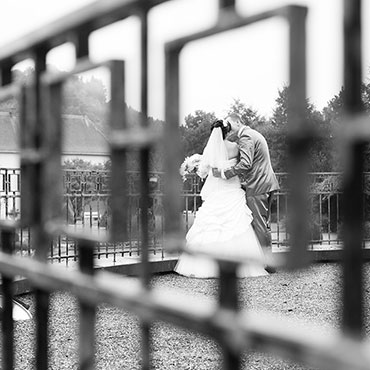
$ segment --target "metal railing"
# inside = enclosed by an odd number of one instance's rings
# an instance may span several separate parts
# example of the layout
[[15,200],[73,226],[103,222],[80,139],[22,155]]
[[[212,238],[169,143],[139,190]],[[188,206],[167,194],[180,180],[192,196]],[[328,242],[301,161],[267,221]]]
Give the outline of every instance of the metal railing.
[[[340,200],[342,192],[340,187],[342,174],[335,172],[328,172],[324,173],[308,173],[310,185],[308,195],[310,201],[308,222],[309,228],[308,249],[317,248],[322,249],[342,246],[341,225],[341,202]],[[271,208],[271,216],[270,225],[271,229],[273,246],[279,247],[289,247],[289,223],[288,218],[289,214],[288,203],[290,197],[288,173],[276,173],[280,186],[280,190],[275,192]],[[190,227],[193,219],[196,215],[196,211],[201,204],[200,192],[202,185],[201,180],[195,175],[188,175],[188,179],[184,182],[184,214],[186,218],[186,230]],[[364,181],[368,180],[370,174],[366,173]]]
[[[110,184],[110,171],[63,170],[63,192],[62,211],[63,223],[75,232],[82,231],[90,231],[103,237],[107,237],[111,226],[112,213],[110,203],[111,199]],[[127,173],[128,195],[128,203],[126,207],[127,217],[127,231],[125,240],[113,242],[106,241],[97,244],[94,250],[94,258],[108,258],[115,264],[120,257],[131,256],[140,256],[141,246],[141,231],[140,186],[140,173],[132,171]],[[149,231],[148,250],[154,255],[164,257],[164,250],[162,245],[163,235],[163,187],[161,183],[164,173],[155,172],[150,174],[149,180],[150,192],[148,215],[149,223]],[[0,220],[20,220],[21,212],[21,174],[20,169],[8,169],[2,168],[0,172]],[[72,261],[78,261],[78,248],[74,239],[63,233],[55,237],[51,243],[47,257],[49,261],[68,264]],[[21,228],[16,230],[15,239],[15,251],[18,255],[31,256],[35,254],[31,242],[32,236],[32,228]]]
[[[367,119],[362,119],[363,111],[361,96],[361,0],[344,0],[344,109],[349,129],[346,133],[348,168],[343,177],[343,239],[344,243],[342,313],[342,328],[331,338],[324,332],[313,335],[309,329],[288,330],[281,318],[269,320],[263,315],[238,310],[238,282],[236,271],[241,259],[226,260],[218,256],[213,256],[220,268],[218,303],[187,304],[167,292],[152,294],[150,284],[150,265],[148,260],[150,191],[149,186],[149,153],[151,148],[164,138],[166,156],[163,205],[164,209],[164,242],[167,250],[179,251],[183,245],[179,169],[179,126],[180,52],[188,43],[277,17],[288,23],[290,90],[288,108],[289,139],[289,231],[292,247],[283,264],[289,268],[300,268],[310,263],[307,251],[308,223],[306,161],[309,145],[316,132],[305,122],[306,86],[306,34],[305,27],[307,11],[305,7],[290,5],[249,16],[238,14],[234,0],[218,0],[218,20],[210,28],[167,43],[165,49],[166,92],[165,96],[166,126],[162,136],[152,131],[144,117],[139,128],[130,128],[126,120],[124,88],[124,61],[110,61],[105,64],[111,74],[110,126],[112,215],[109,241],[125,240],[127,230],[127,203],[126,153],[133,148],[140,153],[141,269],[140,283],[123,288],[126,279],[111,273],[93,272],[93,251],[97,243],[104,242],[99,236],[66,230],[62,223],[61,118],[61,87],[70,76],[96,67],[89,59],[89,36],[93,31],[133,15],[138,17],[141,24],[140,52],[141,58],[141,111],[146,118],[148,111],[148,14],[151,8],[166,1],[162,0],[103,0],[92,4],[0,50],[0,100],[10,95],[17,97],[21,111],[20,128],[22,187],[21,218],[19,222],[0,221],[0,268],[3,296],[2,335],[2,369],[14,369],[14,324],[12,318],[12,281],[18,275],[28,278],[35,288],[36,350],[35,367],[39,370],[47,370],[49,345],[48,320],[50,291],[67,290],[78,298],[80,308],[79,365],[81,369],[94,369],[96,305],[105,302],[135,313],[140,320],[142,369],[151,368],[151,322],[159,320],[208,335],[220,344],[224,369],[240,370],[243,350],[252,348],[272,352],[302,362],[311,367],[327,369],[369,369],[368,343],[363,340],[363,219],[363,161],[364,141],[370,138]],[[62,231],[75,240],[79,255],[79,269],[67,273],[46,262],[50,243]],[[46,71],[46,55],[53,48],[70,41],[76,49],[76,67],[70,74],[55,74]],[[16,256],[13,252],[14,231],[20,227],[33,227],[32,247],[35,251],[35,259]],[[35,61],[34,84],[26,88],[13,84],[11,69],[18,62],[29,57]]]
[[[62,209],[65,225],[77,230],[93,230],[103,235],[108,232],[111,218],[110,199],[110,172],[101,170],[97,171],[83,170],[63,170],[63,202]],[[343,244],[342,234],[341,183],[342,173],[309,173],[310,192],[309,243],[308,248],[320,251],[335,248],[342,248]],[[119,257],[140,255],[141,231],[140,220],[141,214],[140,210],[139,173],[131,171],[127,173],[128,193],[127,217],[128,221],[127,239],[114,243],[98,243],[94,251],[94,258],[110,258],[114,264]],[[164,217],[163,212],[163,172],[151,172],[149,178],[150,191],[149,220],[149,250],[155,255],[164,257],[163,240]],[[289,247],[289,234],[287,226],[289,192],[288,187],[288,173],[276,173],[281,189],[275,193],[272,205],[270,226],[273,246],[282,249]],[[20,169],[0,169],[0,218],[6,220],[20,220]],[[181,194],[184,225],[186,231],[190,228],[202,201],[200,195],[202,183],[199,177],[195,175],[188,175]],[[78,259],[76,242],[65,235],[59,235],[53,240],[47,258],[52,261],[67,263]],[[16,252],[21,255],[34,255],[31,246],[30,229],[18,229],[16,236]],[[364,242],[369,241],[369,215],[365,214],[365,233]],[[364,173],[365,188],[369,182],[370,173]],[[369,195],[365,191],[364,200],[365,205]]]

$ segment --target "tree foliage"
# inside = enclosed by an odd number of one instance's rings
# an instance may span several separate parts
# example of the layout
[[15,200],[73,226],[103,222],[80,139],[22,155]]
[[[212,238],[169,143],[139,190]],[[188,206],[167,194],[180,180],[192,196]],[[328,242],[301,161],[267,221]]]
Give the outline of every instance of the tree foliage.
[[86,115],[94,122],[101,126],[106,120],[107,109],[106,90],[101,80],[97,79],[93,77],[89,80],[85,80],[80,76],[72,76],[66,83],[63,90],[63,99],[62,112],[66,114]]
[[[70,77],[63,86],[62,95],[62,113],[65,114],[86,115],[91,120],[101,126],[107,121],[106,112],[107,114],[107,96],[106,89],[102,81],[96,78],[85,79],[80,76],[76,75]],[[15,81],[28,86],[33,81],[34,75],[34,69],[30,67],[24,71],[16,70],[13,73],[13,78]],[[0,110],[10,111],[18,108],[16,99],[12,98],[0,103]],[[52,66],[47,66],[53,73],[59,73],[61,72]]]
[[62,168],[68,170],[79,170],[100,171],[107,170],[109,166],[108,162],[102,163],[92,163],[91,161],[87,161],[79,158],[75,158],[73,159],[65,160],[62,165]]
[[244,124],[249,126],[253,128],[256,128],[261,126],[265,123],[266,119],[258,114],[257,110],[254,110],[252,107],[248,106],[244,103],[238,98],[234,98],[228,110],[228,114],[236,113],[240,116],[243,123]]
[[[270,129],[265,132],[265,136],[267,136],[272,154],[272,160],[274,167],[277,171],[284,171],[288,170],[288,139],[289,135],[288,120],[288,107],[289,87],[285,86],[278,92],[278,96],[276,100],[276,104],[270,122]],[[313,104],[307,99],[306,101],[304,115],[304,124],[312,128],[319,133],[311,143],[309,156],[310,160],[310,170],[315,172],[326,171],[330,171],[332,166],[332,158],[333,144],[330,126],[324,118],[324,114],[317,110]]]
[[190,114],[185,117],[185,126],[181,128],[181,132],[184,151],[184,155],[188,156],[195,153],[202,153],[205,146],[207,142],[210,132],[211,125],[216,119],[215,113],[208,113],[202,110],[198,110],[193,113],[195,114]]

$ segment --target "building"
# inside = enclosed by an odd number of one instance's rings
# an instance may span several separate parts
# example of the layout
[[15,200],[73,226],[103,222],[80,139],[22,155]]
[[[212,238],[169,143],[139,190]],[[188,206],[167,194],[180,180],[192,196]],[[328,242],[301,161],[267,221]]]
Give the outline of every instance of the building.
[[[81,159],[88,161],[94,164],[103,163],[109,159],[109,153],[107,140],[100,128],[86,116],[80,115],[72,115],[68,114],[63,116],[63,128],[62,163],[66,160]],[[0,112],[0,168],[20,168],[18,133],[19,129],[18,115],[11,112]]]

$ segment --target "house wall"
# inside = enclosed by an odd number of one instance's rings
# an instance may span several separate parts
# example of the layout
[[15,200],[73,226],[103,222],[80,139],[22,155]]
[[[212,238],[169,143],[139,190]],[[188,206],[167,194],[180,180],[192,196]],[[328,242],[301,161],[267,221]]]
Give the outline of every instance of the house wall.
[[20,157],[18,153],[0,153],[0,168],[19,168],[20,166]]

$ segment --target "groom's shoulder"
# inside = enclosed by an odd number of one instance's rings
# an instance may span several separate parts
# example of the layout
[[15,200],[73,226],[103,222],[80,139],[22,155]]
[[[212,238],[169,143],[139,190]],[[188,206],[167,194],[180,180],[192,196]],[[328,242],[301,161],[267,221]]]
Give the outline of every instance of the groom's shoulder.
[[256,140],[264,139],[264,136],[258,131],[254,129],[249,126],[246,126],[244,130],[242,132],[242,136],[244,135]]
[[243,137],[250,138],[254,138],[258,134],[256,130],[253,129],[249,126],[245,126],[241,132],[240,135],[241,139]]

